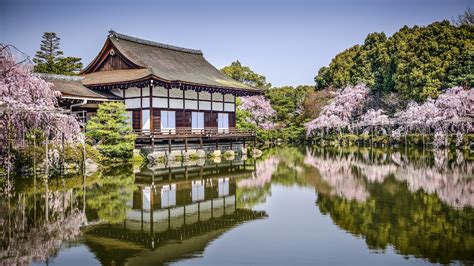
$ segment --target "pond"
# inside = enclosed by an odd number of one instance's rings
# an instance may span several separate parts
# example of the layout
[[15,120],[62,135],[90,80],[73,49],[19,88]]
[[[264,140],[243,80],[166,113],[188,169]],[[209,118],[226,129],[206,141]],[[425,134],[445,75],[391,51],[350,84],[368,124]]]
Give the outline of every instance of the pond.
[[286,147],[268,150],[259,159],[241,158],[216,162],[210,160],[194,161],[185,164],[142,166],[125,165],[105,167],[96,173],[58,175],[45,180],[40,173],[18,175],[9,184],[10,192],[2,196],[0,204],[1,247],[0,252],[0,264],[67,265],[231,265],[240,264],[263,265],[314,265],[318,264],[381,265],[448,263],[472,264],[474,260],[474,157],[472,152],[439,150],[435,151],[408,149]]

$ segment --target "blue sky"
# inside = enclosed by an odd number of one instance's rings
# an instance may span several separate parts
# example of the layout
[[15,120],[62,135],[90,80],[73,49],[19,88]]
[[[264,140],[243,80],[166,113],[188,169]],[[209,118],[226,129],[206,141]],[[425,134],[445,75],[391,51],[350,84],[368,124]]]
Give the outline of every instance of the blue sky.
[[268,81],[275,86],[309,84],[314,84],[313,78],[320,67],[327,65],[336,54],[357,43],[362,43],[369,32],[385,32],[389,36],[405,25],[427,25],[434,21],[446,19],[450,20],[469,7],[473,7],[473,1],[463,0],[421,0],[390,0],[328,1],[278,0],[274,1],[256,0],[231,1],[203,0],[146,1],[98,0],[75,1],[71,0],[0,0],[0,42],[12,44],[31,56],[38,50],[41,37],[44,31],[55,31],[61,38],[61,47],[67,56],[82,56],[84,65],[88,64],[101,48],[109,29],[133,36],[185,47],[203,50],[205,57],[219,69],[237,59],[257,72],[266,76]]

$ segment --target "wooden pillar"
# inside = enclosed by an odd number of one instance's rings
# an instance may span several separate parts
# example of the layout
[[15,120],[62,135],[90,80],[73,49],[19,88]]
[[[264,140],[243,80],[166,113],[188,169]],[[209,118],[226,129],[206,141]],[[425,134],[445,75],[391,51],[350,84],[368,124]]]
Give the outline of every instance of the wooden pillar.
[[171,228],[170,223],[170,207],[167,207],[168,213],[168,230],[172,229]]
[[199,138],[200,144],[200,149],[203,149],[203,141],[202,137]]
[[167,109],[169,109],[170,99],[169,98],[170,96],[169,91],[171,88],[171,86],[167,86]]
[[153,194],[154,189],[154,185],[152,185],[150,191],[150,228],[150,238],[152,248],[154,248],[154,215],[153,210],[154,192]]
[[220,149],[219,148],[219,141],[220,140],[216,139],[216,150]]
[[199,96],[200,92],[201,91],[196,91],[197,95],[197,109],[200,110]]
[[200,201],[198,201],[198,221],[200,221]]
[[[185,128],[187,128],[188,121],[186,116],[185,105],[185,91],[183,88],[182,93],[182,102],[183,100],[182,107],[182,111],[184,119],[185,124]],[[184,133],[186,134],[186,130]],[[193,125],[189,126],[192,127],[192,126]]]
[[187,153],[188,149],[188,140],[189,139],[185,138],[185,150]]
[[139,87],[140,91],[140,132],[144,132],[142,131],[143,129],[143,87],[141,86]]
[[213,113],[213,93],[210,92],[210,107],[211,111],[210,109],[211,125],[211,129],[212,127],[212,125],[217,121],[212,121],[213,118],[214,120]]
[[184,205],[183,208],[183,225],[186,225],[186,205]]
[[171,138],[169,138],[168,141],[168,152],[171,153]]
[[154,118],[153,109],[153,99],[152,95],[153,87],[153,80],[151,80],[149,88],[149,101],[150,119],[150,131],[152,138],[152,146],[154,146],[153,136],[153,132],[155,127],[153,123],[153,116]]
[[213,218],[213,199],[211,199],[211,218]]

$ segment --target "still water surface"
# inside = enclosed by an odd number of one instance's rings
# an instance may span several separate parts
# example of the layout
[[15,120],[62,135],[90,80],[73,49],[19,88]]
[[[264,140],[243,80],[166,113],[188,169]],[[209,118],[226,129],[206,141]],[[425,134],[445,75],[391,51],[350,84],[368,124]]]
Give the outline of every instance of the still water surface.
[[217,163],[210,161],[170,166],[146,166],[136,169],[129,165],[109,167],[86,176],[72,174],[50,178],[46,183],[40,174],[18,176],[13,183],[12,192],[3,196],[0,205],[1,246],[0,264],[77,265],[156,265],[165,264],[188,265],[304,265],[327,264],[350,265],[388,265],[441,263],[472,264],[474,260],[474,167],[473,154],[468,152],[372,149],[365,148],[337,149],[302,148],[291,147],[270,150],[260,159],[239,159]]

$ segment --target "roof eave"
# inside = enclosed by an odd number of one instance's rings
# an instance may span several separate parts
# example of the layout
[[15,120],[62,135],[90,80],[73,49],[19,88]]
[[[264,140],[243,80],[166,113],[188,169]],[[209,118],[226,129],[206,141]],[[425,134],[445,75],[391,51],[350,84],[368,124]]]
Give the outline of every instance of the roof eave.
[[88,84],[84,84],[84,86],[94,88],[109,88],[107,89],[120,88],[125,89],[131,87],[141,87],[151,85],[152,80],[156,85],[165,87],[166,88],[175,88],[197,90],[215,90],[233,92],[239,92],[243,94],[259,95],[264,93],[264,90],[254,89],[249,89],[232,87],[216,86],[211,85],[194,83],[185,81],[175,80],[167,80],[159,77],[155,75],[150,75],[145,77],[137,79],[126,81],[93,84],[93,83]]

